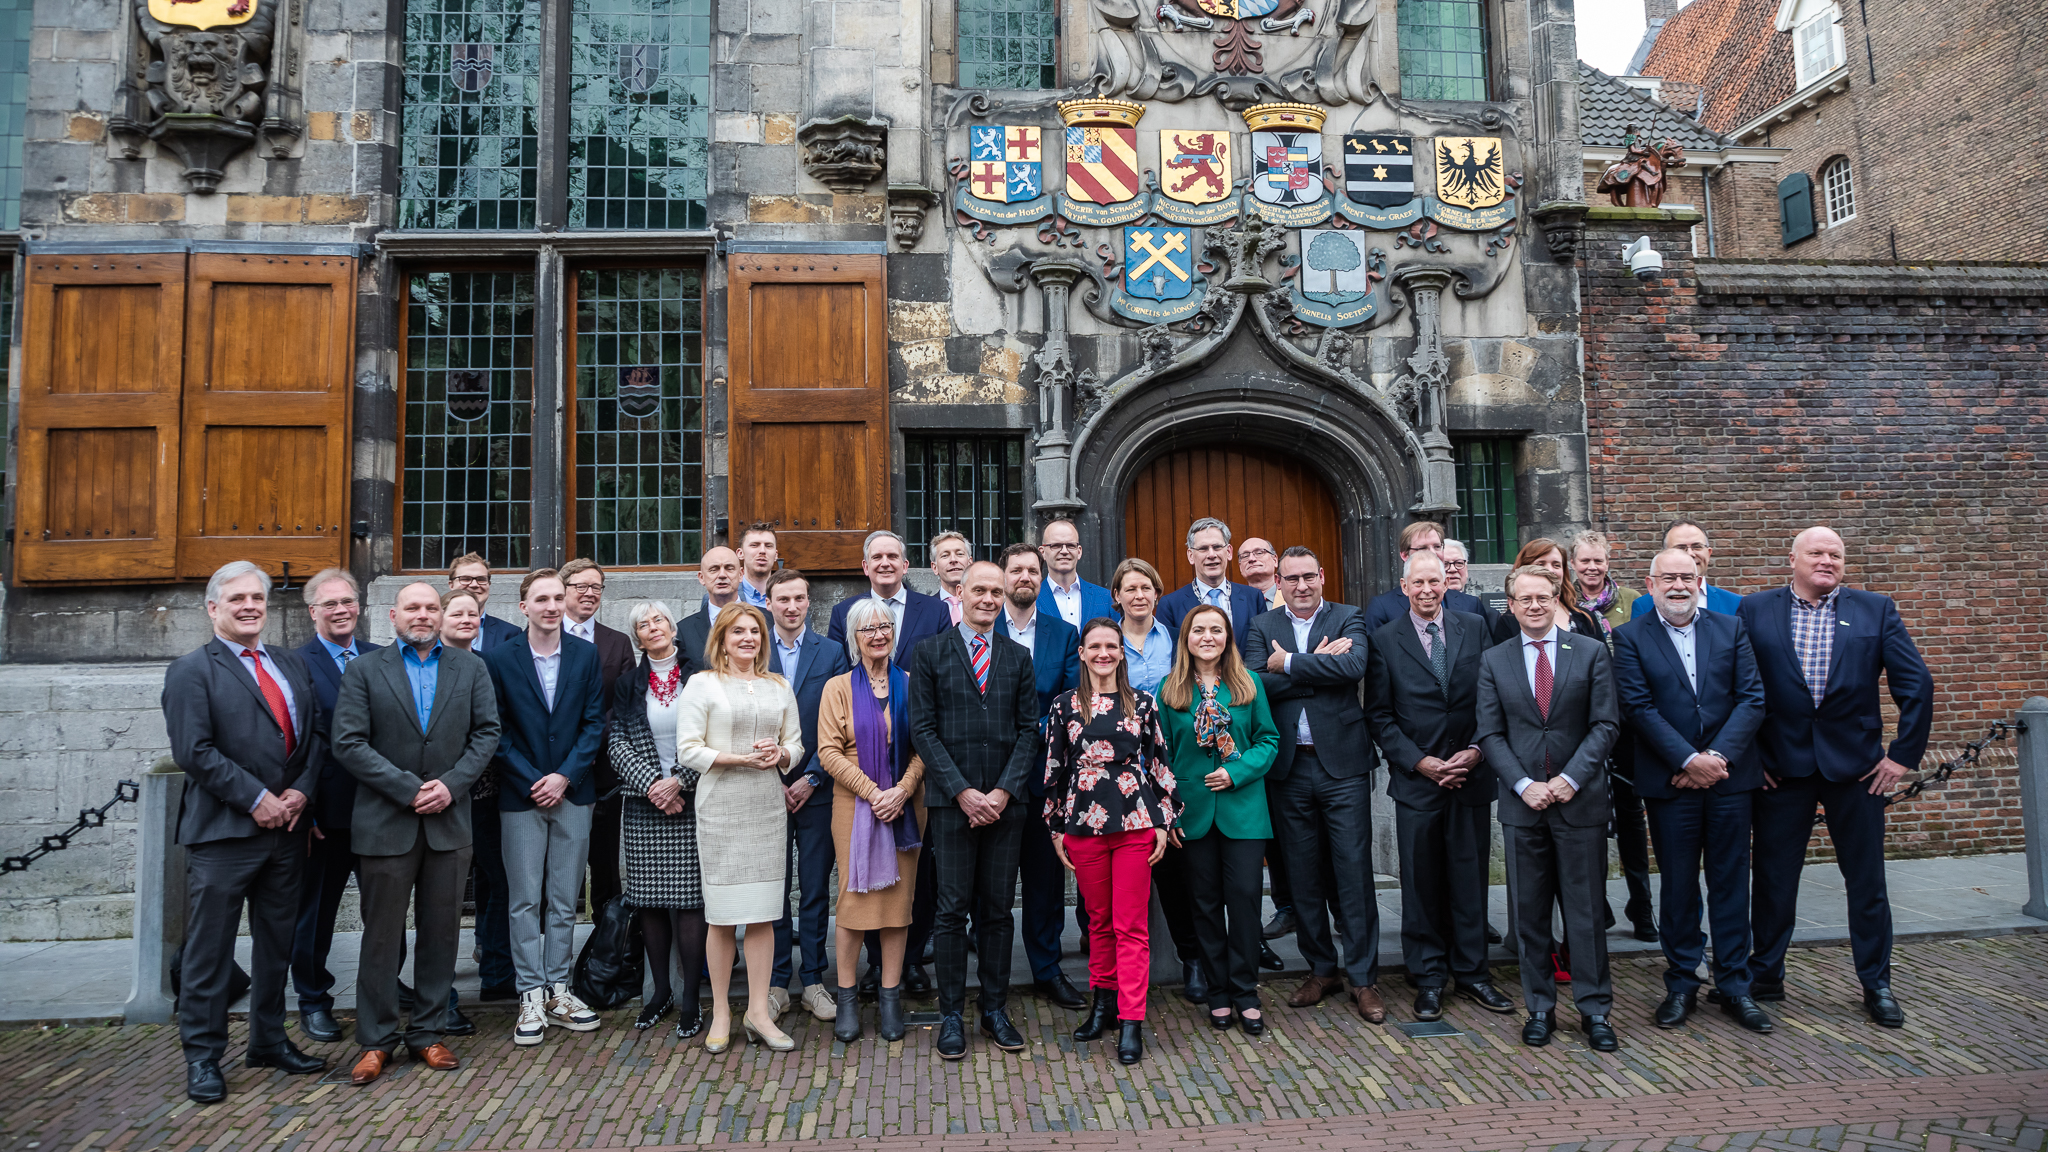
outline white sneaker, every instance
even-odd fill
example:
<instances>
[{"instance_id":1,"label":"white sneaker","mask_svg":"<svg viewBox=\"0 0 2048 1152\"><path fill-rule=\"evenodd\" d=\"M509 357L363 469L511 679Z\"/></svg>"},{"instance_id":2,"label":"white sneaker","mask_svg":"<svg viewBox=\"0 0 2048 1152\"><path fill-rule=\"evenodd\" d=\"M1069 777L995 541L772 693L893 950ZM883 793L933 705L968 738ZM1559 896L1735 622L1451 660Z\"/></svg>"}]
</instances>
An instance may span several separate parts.
<instances>
[{"instance_id":1,"label":"white sneaker","mask_svg":"<svg viewBox=\"0 0 2048 1152\"><path fill-rule=\"evenodd\" d=\"M533 1046L541 1043L544 1035L546 1018L545 1013L546 1002L544 989L532 989L523 993L520 998L519 1014L512 1041L519 1046Z\"/></svg>"},{"instance_id":2,"label":"white sneaker","mask_svg":"<svg viewBox=\"0 0 2048 1152\"><path fill-rule=\"evenodd\" d=\"M823 983L807 985L802 992L801 1002L818 1020L835 1020L837 1013L836 1000Z\"/></svg>"},{"instance_id":3,"label":"white sneaker","mask_svg":"<svg viewBox=\"0 0 2048 1152\"><path fill-rule=\"evenodd\" d=\"M771 1013L773 1018L779 1020L788 1010L793 1002L787 987L775 986L768 989L767 998Z\"/></svg>"},{"instance_id":4,"label":"white sneaker","mask_svg":"<svg viewBox=\"0 0 2048 1152\"><path fill-rule=\"evenodd\" d=\"M601 1018L572 992L567 984L558 982L553 987L554 995L546 1004L545 1018L547 1023L579 1032L594 1031L601 1025Z\"/></svg>"}]
</instances>

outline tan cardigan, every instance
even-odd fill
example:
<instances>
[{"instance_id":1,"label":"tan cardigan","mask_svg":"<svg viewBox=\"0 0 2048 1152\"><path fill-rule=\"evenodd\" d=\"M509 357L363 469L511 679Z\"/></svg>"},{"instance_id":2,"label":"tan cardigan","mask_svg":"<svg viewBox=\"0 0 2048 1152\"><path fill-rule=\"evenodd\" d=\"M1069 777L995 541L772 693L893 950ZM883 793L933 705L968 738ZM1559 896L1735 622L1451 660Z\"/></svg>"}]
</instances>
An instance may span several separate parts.
<instances>
[{"instance_id":1,"label":"tan cardigan","mask_svg":"<svg viewBox=\"0 0 2048 1152\"><path fill-rule=\"evenodd\" d=\"M822 766L842 789L873 804L882 792L859 766L851 708L851 682L848 675L839 675L827 682L820 698L817 729L818 755ZM924 767L922 760L913 751L899 785L909 794L913 807L920 812L924 809L923 785ZM909 732L891 732L892 740L908 740ZM861 669L856 667L853 674L861 674Z\"/></svg>"}]
</instances>

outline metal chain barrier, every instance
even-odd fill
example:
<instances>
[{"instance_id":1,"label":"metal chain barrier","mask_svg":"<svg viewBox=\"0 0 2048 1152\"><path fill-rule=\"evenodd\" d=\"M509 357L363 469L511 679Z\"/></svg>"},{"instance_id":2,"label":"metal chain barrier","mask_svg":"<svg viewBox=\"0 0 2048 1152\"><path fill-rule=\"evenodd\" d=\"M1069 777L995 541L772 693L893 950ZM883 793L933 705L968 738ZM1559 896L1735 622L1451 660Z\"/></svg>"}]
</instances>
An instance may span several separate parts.
<instances>
[{"instance_id":1,"label":"metal chain barrier","mask_svg":"<svg viewBox=\"0 0 2048 1152\"><path fill-rule=\"evenodd\" d=\"M109 812L119 804L136 802L139 798L139 783L129 780L122 780L117 783L115 797L98 808L81 809L78 818L71 826L59 833L45 837L37 847L23 855L0 858L0 873L24 872L33 862L48 854L68 848L73 837L85 830L105 826Z\"/></svg>"},{"instance_id":2,"label":"metal chain barrier","mask_svg":"<svg viewBox=\"0 0 2048 1152\"><path fill-rule=\"evenodd\" d=\"M1988 733L1983 738L1966 744L1961 754L1938 765L1932 773L1923 776L1885 798L1884 803L1887 807L1897 803L1915 798L1930 787L1945 783L1957 770L1976 766L1984 750L1991 744L2024 729L2024 723L2015 721L1992 721Z\"/></svg>"}]
</instances>

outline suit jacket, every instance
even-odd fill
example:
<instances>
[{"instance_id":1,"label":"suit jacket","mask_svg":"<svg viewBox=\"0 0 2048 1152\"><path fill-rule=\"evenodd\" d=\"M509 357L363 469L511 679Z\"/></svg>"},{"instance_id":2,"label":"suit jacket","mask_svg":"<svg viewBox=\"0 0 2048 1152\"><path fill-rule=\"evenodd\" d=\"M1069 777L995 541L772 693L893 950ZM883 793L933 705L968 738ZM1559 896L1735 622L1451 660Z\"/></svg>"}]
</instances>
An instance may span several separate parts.
<instances>
[{"instance_id":1,"label":"suit jacket","mask_svg":"<svg viewBox=\"0 0 2048 1152\"><path fill-rule=\"evenodd\" d=\"M1762 769L1773 777L1803 777L1818 771L1829 780L1844 781L1864 776L1885 756L1911 770L1918 767L1930 738L1933 694L1932 679L1891 598L1843 586L1836 600L1837 621L1823 697L1816 706L1801 670L1791 634L1791 590L1781 588L1744 597L1738 615L1748 631L1764 686L1767 713L1757 739ZM1882 744L1883 723L1878 679L1884 673L1899 714L1896 736L1887 750Z\"/></svg>"},{"instance_id":2,"label":"suit jacket","mask_svg":"<svg viewBox=\"0 0 2048 1152\"><path fill-rule=\"evenodd\" d=\"M1285 780L1291 773L1298 744L1298 724L1305 711L1320 760L1333 777L1344 779L1369 773L1373 765L1369 733L1358 691L1366 669L1369 643L1361 611L1354 606L1326 601L1311 629L1306 652L1296 653L1286 674L1263 671L1274 648L1296 652L1290 608L1265 611L1251 622L1244 649L1244 662L1262 678L1281 744L1270 779ZM1312 652L1324 639L1350 638L1352 649L1343 655L1317 655Z\"/></svg>"},{"instance_id":3,"label":"suit jacket","mask_svg":"<svg viewBox=\"0 0 2048 1152\"><path fill-rule=\"evenodd\" d=\"M1708 611L1732 616L1736 614L1745 597L1716 585L1707 584L1704 606ZM1653 597L1639 594L1630 605L1630 620L1638 619L1655 614Z\"/></svg>"},{"instance_id":4,"label":"suit jacket","mask_svg":"<svg viewBox=\"0 0 2048 1152\"><path fill-rule=\"evenodd\" d=\"M770 669L787 680L798 702L806 754L800 762L794 761L782 775L785 786L792 784L812 770L826 775L817 755L819 745L817 737L819 703L825 684L833 677L849 672L849 663L843 646L832 644L826 637L806 628L796 670L785 668L774 637L769 638ZM828 775L827 783L813 794L807 804L829 805L833 799Z\"/></svg>"},{"instance_id":5,"label":"suit jacket","mask_svg":"<svg viewBox=\"0 0 2048 1152\"><path fill-rule=\"evenodd\" d=\"M1080 682L1079 633L1055 612L1049 614L1041 597L1033 636L1034 644L1029 650L1037 694L1037 717L1042 720L1050 711L1053 701L1059 694L1078 688ZM1028 781L1031 797L1043 797L1044 780L1042 772L1032 772ZM1007 608L998 614L994 630L996 635L1011 639ZM1039 750L1043 752L1043 739L1041 727Z\"/></svg>"},{"instance_id":6,"label":"suit jacket","mask_svg":"<svg viewBox=\"0 0 2048 1152\"><path fill-rule=\"evenodd\" d=\"M682 665L682 677L685 684L696 672L709 670L705 649L708 643L710 628L716 616L707 598L701 602L698 610L687 615L677 623L677 637L678 657Z\"/></svg>"},{"instance_id":7,"label":"suit jacket","mask_svg":"<svg viewBox=\"0 0 2048 1152\"><path fill-rule=\"evenodd\" d=\"M1030 653L1020 644L991 635L987 692L977 689L965 638L955 626L918 644L911 666L909 717L914 748L926 767L926 801L929 806L955 806L955 797L968 787L984 792L1001 789L1022 806L1031 775L1042 767L1039 753L1037 696Z\"/></svg>"},{"instance_id":8,"label":"suit jacket","mask_svg":"<svg viewBox=\"0 0 2048 1152\"><path fill-rule=\"evenodd\" d=\"M1233 640L1241 653L1247 652L1247 636L1256 617L1267 610L1262 595L1248 585L1233 582L1229 585ZM1178 643L1181 622L1188 613L1205 602L1198 593L1194 581L1169 593L1160 600L1155 615L1168 629Z\"/></svg>"},{"instance_id":9,"label":"suit jacket","mask_svg":"<svg viewBox=\"0 0 2048 1152\"><path fill-rule=\"evenodd\" d=\"M1608 823L1612 806L1604 766L1619 732L1619 714L1609 655L1602 641L1561 631L1554 657L1551 705L1547 719L1538 711L1518 637L1495 645L1482 655L1475 704L1478 740L1487 765L1499 779L1499 819L1503 825L1531 827L1551 818L1578 828ZM1529 808L1513 788L1524 776L1541 783L1559 774L1570 776L1579 786L1572 800L1539 812Z\"/></svg>"},{"instance_id":10,"label":"suit jacket","mask_svg":"<svg viewBox=\"0 0 2048 1152\"><path fill-rule=\"evenodd\" d=\"M564 801L587 806L596 800L594 757L605 733L604 701L596 646L575 636L563 634L554 709L550 710L535 667L529 639L523 632L518 638L483 655L496 695L502 733L492 765L499 774L498 802L501 811L532 810L531 788L545 775L558 772L570 781Z\"/></svg>"},{"instance_id":11,"label":"suit jacket","mask_svg":"<svg viewBox=\"0 0 2048 1152\"><path fill-rule=\"evenodd\" d=\"M296 651L266 647L297 704L295 743L288 756L281 730L252 673L242 666L239 654L217 636L169 665L160 701L175 762L186 775L177 827L177 843L185 845L252 836L264 831L249 813L264 790L277 797L293 789L308 797L309 806L318 799L318 782L326 752L314 729L317 704L309 674Z\"/></svg>"},{"instance_id":12,"label":"suit jacket","mask_svg":"<svg viewBox=\"0 0 2048 1152\"><path fill-rule=\"evenodd\" d=\"M1474 808L1492 803L1496 792L1483 765L1475 765L1465 784L1447 790L1415 769L1425 755L1446 759L1476 744L1476 697L1480 658L1491 645L1485 621L1474 614L1447 610L1441 614L1441 643L1447 644L1448 699L1436 679L1431 662L1406 612L1371 635L1365 680L1365 714L1374 739L1392 769L1388 783L1390 798L1411 808L1434 812L1450 801Z\"/></svg>"},{"instance_id":13,"label":"suit jacket","mask_svg":"<svg viewBox=\"0 0 2048 1152\"><path fill-rule=\"evenodd\" d=\"M472 646L473 654L483 655L492 649L512 641L525 634L525 628L516 623L489 615L487 611L482 618L479 633Z\"/></svg>"},{"instance_id":14,"label":"suit jacket","mask_svg":"<svg viewBox=\"0 0 2048 1152\"><path fill-rule=\"evenodd\" d=\"M1399 619L1406 619L1410 606L1407 596L1398 587L1371 598L1366 607L1366 627L1369 635L1375 635L1390 622ZM1503 615L1496 612L1481 598L1462 591L1450 590L1445 593L1443 606L1446 611L1474 614L1480 617L1485 624L1489 636L1497 634L1498 621Z\"/></svg>"},{"instance_id":15,"label":"suit jacket","mask_svg":"<svg viewBox=\"0 0 2048 1152\"><path fill-rule=\"evenodd\" d=\"M305 663L319 708L315 721L316 739L329 746L330 754L325 757L319 783L319 795L309 809L318 826L329 829L346 829L350 827L357 781L331 754L331 720L343 672L317 635L313 640L295 650ZM381 647L367 641L359 634L354 639L357 656L351 664Z\"/></svg>"},{"instance_id":16,"label":"suit jacket","mask_svg":"<svg viewBox=\"0 0 2048 1152\"><path fill-rule=\"evenodd\" d=\"M604 717L609 727L619 679L633 670L638 662L638 647L626 634L597 622L593 627L594 644L598 654ZM618 786L619 780L610 762L609 743L608 739L599 746L594 764L595 784L600 796Z\"/></svg>"},{"instance_id":17,"label":"suit jacket","mask_svg":"<svg viewBox=\"0 0 2048 1152\"><path fill-rule=\"evenodd\" d=\"M359 855L386 856L409 852L423 832L432 851L453 851L472 845L471 790L498 748L501 730L496 695L483 657L443 645L427 728L422 730L405 663L406 646L395 643L354 659L341 680L333 720L333 755L361 786L356 790L351 826L351 848ZM451 805L426 817L412 811L411 803L424 782L440 779L450 791Z\"/></svg>"},{"instance_id":18,"label":"suit jacket","mask_svg":"<svg viewBox=\"0 0 2048 1152\"><path fill-rule=\"evenodd\" d=\"M897 631L894 663L907 671L911 670L913 650L925 639L954 628L949 608L940 597L923 594L905 586L905 612ZM849 669L859 659L849 646L846 622L851 606L872 596L864 591L843 600L831 612L827 637L847 654Z\"/></svg>"},{"instance_id":19,"label":"suit jacket","mask_svg":"<svg viewBox=\"0 0 2048 1152\"><path fill-rule=\"evenodd\" d=\"M1078 580L1082 609L1080 623L1084 625L1090 620L1099 617L1117 618L1117 614L1111 593L1107 588L1084 580ZM1064 622L1052 590L1052 584L1049 578L1041 585L1038 603L1040 612ZM1049 699L1046 704L1048 712L1051 704Z\"/></svg>"},{"instance_id":20,"label":"suit jacket","mask_svg":"<svg viewBox=\"0 0 2048 1152\"><path fill-rule=\"evenodd\" d=\"M1664 799L1686 794L1670 781L1695 754L1712 750L1729 759L1729 776L1711 789L1724 794L1752 790L1763 784L1761 768L1754 754L1754 737L1764 718L1764 690L1746 630L1737 616L1701 611L1695 615L1694 650L1698 692L1686 674L1675 643L1659 617L1638 618L1614 631L1613 668L1618 699L1633 742L1633 785L1642 797Z\"/></svg>"}]
</instances>

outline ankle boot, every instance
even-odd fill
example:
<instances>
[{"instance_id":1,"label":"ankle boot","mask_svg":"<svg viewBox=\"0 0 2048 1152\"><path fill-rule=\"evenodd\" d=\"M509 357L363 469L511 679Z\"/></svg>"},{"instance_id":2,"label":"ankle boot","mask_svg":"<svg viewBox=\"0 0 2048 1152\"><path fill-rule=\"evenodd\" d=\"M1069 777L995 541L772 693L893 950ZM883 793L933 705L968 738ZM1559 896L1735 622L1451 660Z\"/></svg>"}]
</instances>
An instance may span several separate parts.
<instances>
[{"instance_id":1,"label":"ankle boot","mask_svg":"<svg viewBox=\"0 0 2048 1152\"><path fill-rule=\"evenodd\" d=\"M1142 1020L1121 1020L1117 1053L1120 1062L1128 1065L1138 1062L1143 1057Z\"/></svg>"},{"instance_id":2,"label":"ankle boot","mask_svg":"<svg viewBox=\"0 0 2048 1152\"><path fill-rule=\"evenodd\" d=\"M1072 1039L1078 1043L1099 1039L1115 1018L1117 995L1116 989L1094 988L1092 1006L1083 1021L1072 1033Z\"/></svg>"},{"instance_id":3,"label":"ankle boot","mask_svg":"<svg viewBox=\"0 0 2048 1152\"><path fill-rule=\"evenodd\" d=\"M897 986L880 988L878 992L878 1034L886 1042L902 1041L906 1033L902 1005L903 987L900 981Z\"/></svg>"},{"instance_id":4,"label":"ankle boot","mask_svg":"<svg viewBox=\"0 0 2048 1152\"><path fill-rule=\"evenodd\" d=\"M861 1039L862 1031L857 987L841 987L836 985L833 989L836 1011L833 1033L836 1041L850 1043Z\"/></svg>"}]
</instances>

